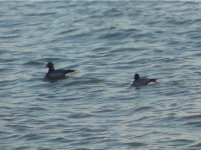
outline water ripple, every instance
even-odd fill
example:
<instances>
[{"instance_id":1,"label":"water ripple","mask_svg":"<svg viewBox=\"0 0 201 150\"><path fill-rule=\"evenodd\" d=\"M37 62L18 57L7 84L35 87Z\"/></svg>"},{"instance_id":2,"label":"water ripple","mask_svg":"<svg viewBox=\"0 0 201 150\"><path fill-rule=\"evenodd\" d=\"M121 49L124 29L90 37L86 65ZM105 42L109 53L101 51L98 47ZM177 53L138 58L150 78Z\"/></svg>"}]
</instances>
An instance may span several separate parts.
<instances>
[{"instance_id":1,"label":"water ripple","mask_svg":"<svg viewBox=\"0 0 201 150\"><path fill-rule=\"evenodd\" d=\"M0 84L0 116L1 120L0 129L0 150L23 150L36 149L41 150L60 149L81 150L108 149L112 150L121 149L200 149L201 106L200 99L201 95L200 66L200 17L201 3L197 1L165 1L159 3L155 1L129 1L53 1L1 2L0 9L0 28L1 32L0 39L0 69L1 73ZM56 68L70 68L77 70L77 74L71 75L65 79L52 82L43 79L48 71L45 67L48 61L53 61ZM131 87L134 73L139 73L144 76L157 78L159 83L138 88Z\"/></svg>"}]
</instances>

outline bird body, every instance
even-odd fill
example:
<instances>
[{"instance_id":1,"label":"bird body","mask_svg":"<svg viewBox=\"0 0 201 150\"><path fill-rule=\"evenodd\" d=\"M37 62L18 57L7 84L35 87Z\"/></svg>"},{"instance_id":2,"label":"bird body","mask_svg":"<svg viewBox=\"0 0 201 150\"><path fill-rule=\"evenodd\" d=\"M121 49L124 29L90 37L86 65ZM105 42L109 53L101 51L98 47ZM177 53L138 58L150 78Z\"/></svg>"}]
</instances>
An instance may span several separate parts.
<instances>
[{"instance_id":1,"label":"bird body","mask_svg":"<svg viewBox=\"0 0 201 150\"><path fill-rule=\"evenodd\" d=\"M66 78L66 74L73 72L75 72L75 70L67 69L69 70L61 69L56 69L54 68L54 64L51 62L47 62L49 63L45 66L49 68L49 69L45 77L46 77L46 79L56 80L61 79L62 79Z\"/></svg>"},{"instance_id":2,"label":"bird body","mask_svg":"<svg viewBox=\"0 0 201 150\"><path fill-rule=\"evenodd\" d=\"M152 78L140 77L140 75L139 74L135 74L134 76L134 80L132 85L136 87L143 86L143 85L147 85L152 82L156 82L157 79Z\"/></svg>"}]
</instances>

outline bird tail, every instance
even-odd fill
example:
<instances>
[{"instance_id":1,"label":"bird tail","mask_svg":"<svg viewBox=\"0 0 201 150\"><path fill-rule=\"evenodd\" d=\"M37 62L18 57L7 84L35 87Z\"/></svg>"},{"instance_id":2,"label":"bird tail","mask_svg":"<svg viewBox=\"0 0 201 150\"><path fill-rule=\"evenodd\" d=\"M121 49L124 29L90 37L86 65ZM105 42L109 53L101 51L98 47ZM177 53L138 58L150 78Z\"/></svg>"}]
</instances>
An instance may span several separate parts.
<instances>
[{"instance_id":1,"label":"bird tail","mask_svg":"<svg viewBox=\"0 0 201 150\"><path fill-rule=\"evenodd\" d=\"M156 79L150 79L149 82L156 82L158 80Z\"/></svg>"},{"instance_id":2,"label":"bird tail","mask_svg":"<svg viewBox=\"0 0 201 150\"><path fill-rule=\"evenodd\" d=\"M69 73L75 72L76 70L69 69L65 71L66 74Z\"/></svg>"}]
</instances>

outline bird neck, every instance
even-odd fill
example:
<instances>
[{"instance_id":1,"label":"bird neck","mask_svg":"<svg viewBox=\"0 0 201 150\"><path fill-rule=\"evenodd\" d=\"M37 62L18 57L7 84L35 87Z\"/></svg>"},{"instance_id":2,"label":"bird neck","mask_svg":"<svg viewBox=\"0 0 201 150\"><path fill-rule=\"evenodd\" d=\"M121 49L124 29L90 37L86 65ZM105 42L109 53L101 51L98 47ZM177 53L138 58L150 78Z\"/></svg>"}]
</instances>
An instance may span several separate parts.
<instances>
[{"instance_id":1,"label":"bird neck","mask_svg":"<svg viewBox=\"0 0 201 150\"><path fill-rule=\"evenodd\" d=\"M54 67L50 67L48 72L51 72L55 70Z\"/></svg>"}]
</instances>

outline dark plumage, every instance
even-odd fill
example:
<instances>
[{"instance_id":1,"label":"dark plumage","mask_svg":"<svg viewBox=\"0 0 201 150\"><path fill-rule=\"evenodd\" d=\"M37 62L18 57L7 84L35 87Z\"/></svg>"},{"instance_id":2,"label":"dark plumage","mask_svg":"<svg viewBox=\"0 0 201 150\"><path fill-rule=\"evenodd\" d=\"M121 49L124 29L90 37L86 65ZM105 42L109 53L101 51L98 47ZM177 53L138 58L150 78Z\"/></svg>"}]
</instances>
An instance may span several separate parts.
<instances>
[{"instance_id":1,"label":"dark plumage","mask_svg":"<svg viewBox=\"0 0 201 150\"><path fill-rule=\"evenodd\" d=\"M49 69L45 77L48 79L56 80L59 79L63 79L67 76L65 75L72 72L75 72L75 70L67 69L69 70L61 69L56 69L55 71L54 64L51 62L47 62L49 63L45 66L48 68L49 68Z\"/></svg>"},{"instance_id":2,"label":"dark plumage","mask_svg":"<svg viewBox=\"0 0 201 150\"><path fill-rule=\"evenodd\" d=\"M138 87L143 85L147 85L151 82L156 82L157 79L151 78L140 77L140 75L139 74L135 74L134 77L133 86Z\"/></svg>"}]
</instances>

